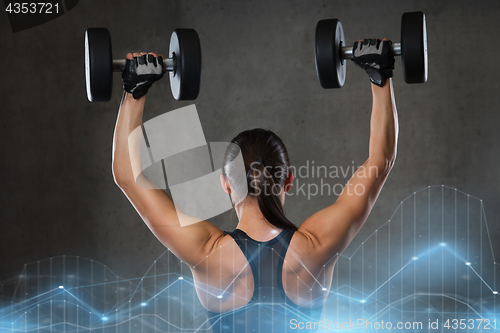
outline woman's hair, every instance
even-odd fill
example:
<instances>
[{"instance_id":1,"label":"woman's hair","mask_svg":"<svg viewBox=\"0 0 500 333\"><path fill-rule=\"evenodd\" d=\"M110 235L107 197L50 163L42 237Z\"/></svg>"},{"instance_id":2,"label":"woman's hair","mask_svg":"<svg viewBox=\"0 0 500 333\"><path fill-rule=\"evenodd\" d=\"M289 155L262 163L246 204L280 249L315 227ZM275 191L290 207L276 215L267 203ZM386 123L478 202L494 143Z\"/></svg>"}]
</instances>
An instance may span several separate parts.
<instances>
[{"instance_id":1,"label":"woman's hair","mask_svg":"<svg viewBox=\"0 0 500 333\"><path fill-rule=\"evenodd\" d=\"M256 197L261 211L267 221L279 228L297 230L296 226L286 217L279 195L289 174L289 157L285 145L277 135L271 131L258 128L242 132L233 139L226 150L223 163L223 175L228 179L232 192L232 199L235 204L242 202L247 196ZM237 158L241 152L245 173L242 177L242 171L238 173ZM240 164L239 169L243 169Z\"/></svg>"}]
</instances>

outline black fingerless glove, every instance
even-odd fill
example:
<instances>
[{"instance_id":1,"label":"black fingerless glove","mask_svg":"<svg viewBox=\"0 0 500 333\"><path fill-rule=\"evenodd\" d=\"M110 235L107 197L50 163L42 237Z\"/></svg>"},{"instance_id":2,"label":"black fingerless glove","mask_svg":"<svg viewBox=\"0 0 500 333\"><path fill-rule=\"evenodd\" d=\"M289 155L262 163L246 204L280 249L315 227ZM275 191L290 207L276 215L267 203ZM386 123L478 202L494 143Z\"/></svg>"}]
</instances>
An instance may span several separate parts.
<instances>
[{"instance_id":1,"label":"black fingerless glove","mask_svg":"<svg viewBox=\"0 0 500 333\"><path fill-rule=\"evenodd\" d=\"M161 79L165 72L163 64L163 60L162 56L156 57L150 54L137 57L133 59L127 59L126 62L125 68L122 74L122 78L123 86L125 91L132 94L134 99L138 99L146 94L148 90L152 85L155 82Z\"/></svg>"},{"instance_id":2,"label":"black fingerless glove","mask_svg":"<svg viewBox=\"0 0 500 333\"><path fill-rule=\"evenodd\" d=\"M382 86L385 80L393 76L394 64L394 57L392 49L392 42L388 40L372 39L364 39L363 42L356 41L353 46L353 60L356 65L366 71L372 83L378 86Z\"/></svg>"}]
</instances>

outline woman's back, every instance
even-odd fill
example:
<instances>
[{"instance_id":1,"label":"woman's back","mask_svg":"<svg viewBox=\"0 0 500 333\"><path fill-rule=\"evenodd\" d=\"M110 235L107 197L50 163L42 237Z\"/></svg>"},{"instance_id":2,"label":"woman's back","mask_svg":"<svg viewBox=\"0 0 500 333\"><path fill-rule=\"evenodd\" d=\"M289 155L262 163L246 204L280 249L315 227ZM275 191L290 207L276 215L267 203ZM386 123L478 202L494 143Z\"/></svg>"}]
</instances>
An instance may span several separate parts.
<instances>
[{"instance_id":1,"label":"woman's back","mask_svg":"<svg viewBox=\"0 0 500 333\"><path fill-rule=\"evenodd\" d=\"M234 233L243 239L242 243L251 248L260 243L259 247L268 248L276 247L276 243L281 234L267 242L259 242L248 236L247 241L242 237L247 235L238 228L232 233L227 233L219 239L213 252L203 260L191 267L197 286L197 292L204 307L210 311L221 312L237 308L246 305L250 300L254 291L254 278L249 261L233 237ZM281 264L282 269L278 268L282 275L278 276L278 270L270 270L268 273L282 281L283 290L288 298L295 304L305 307L317 307L321 305L329 292L335 260L335 256L327 263L316 263L313 250L307 250L306 237L299 231L294 231L293 236L289 236L290 230L284 230L290 238L289 243L285 254L274 252L270 263L274 266Z\"/></svg>"},{"instance_id":2,"label":"woman's back","mask_svg":"<svg viewBox=\"0 0 500 333\"><path fill-rule=\"evenodd\" d=\"M312 273L319 270L325 279L324 269L312 266L304 267L304 260L293 248L300 248L301 234L294 230L282 229L277 236L267 241L257 241L240 229L236 229L232 232L226 232L219 242L219 249L193 268L197 291L204 306L207 310L213 332L227 332L231 331L246 332L258 332L269 331L280 332L297 331L297 327L304 325L308 322L319 322L322 311L322 305L332 278L323 285ZM218 288L207 287L211 284L215 271L220 271ZM208 274L200 274L200 265L204 265Z\"/></svg>"}]
</instances>

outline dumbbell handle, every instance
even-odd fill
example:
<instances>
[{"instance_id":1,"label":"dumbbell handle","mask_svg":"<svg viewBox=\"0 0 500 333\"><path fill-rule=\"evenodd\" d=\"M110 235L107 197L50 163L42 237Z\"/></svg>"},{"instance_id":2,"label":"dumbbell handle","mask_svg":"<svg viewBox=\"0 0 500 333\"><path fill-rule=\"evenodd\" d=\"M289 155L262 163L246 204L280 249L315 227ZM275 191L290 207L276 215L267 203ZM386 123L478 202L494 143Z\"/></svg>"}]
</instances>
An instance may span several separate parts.
<instances>
[{"instance_id":1,"label":"dumbbell handle","mask_svg":"<svg viewBox=\"0 0 500 333\"><path fill-rule=\"evenodd\" d=\"M126 61L125 59L118 59L120 60L113 59L113 71L116 72L121 72L123 71L125 67ZM170 58L165 58L163 59L164 67L165 67L167 71L173 71L174 69L175 64L174 63L174 59Z\"/></svg>"},{"instance_id":2,"label":"dumbbell handle","mask_svg":"<svg viewBox=\"0 0 500 333\"><path fill-rule=\"evenodd\" d=\"M344 59L353 59L353 47L342 47L342 52L341 52L343 60ZM401 44L399 43L393 43L392 45L392 49L394 53L394 55L398 56L401 55Z\"/></svg>"}]
</instances>

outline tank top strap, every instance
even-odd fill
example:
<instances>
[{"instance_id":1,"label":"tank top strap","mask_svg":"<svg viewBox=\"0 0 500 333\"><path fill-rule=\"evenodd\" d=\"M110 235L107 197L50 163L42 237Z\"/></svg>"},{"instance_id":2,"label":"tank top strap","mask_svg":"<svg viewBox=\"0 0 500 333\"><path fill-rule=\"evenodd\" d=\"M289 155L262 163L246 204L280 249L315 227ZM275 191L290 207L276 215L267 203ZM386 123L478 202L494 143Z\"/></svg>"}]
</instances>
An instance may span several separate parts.
<instances>
[{"instance_id":1,"label":"tank top strap","mask_svg":"<svg viewBox=\"0 0 500 333\"><path fill-rule=\"evenodd\" d=\"M289 246L289 244L293 235L295 231L293 230L286 230L288 231L283 237L281 241L282 245L281 251L279 257L279 261L277 265L277 285L279 292L281 295L283 299L287 303L289 300L285 293L283 286L282 276L284 261L285 256Z\"/></svg>"},{"instance_id":2,"label":"tank top strap","mask_svg":"<svg viewBox=\"0 0 500 333\"><path fill-rule=\"evenodd\" d=\"M234 231L230 232L225 232L232 237L242 252L245 256L250 266L254 280L258 273L257 266L255 262L256 253L251 253L250 249L246 245L248 239L252 240L246 233L239 229L235 229ZM250 302L257 302L257 294L258 293L254 292Z\"/></svg>"}]
</instances>

